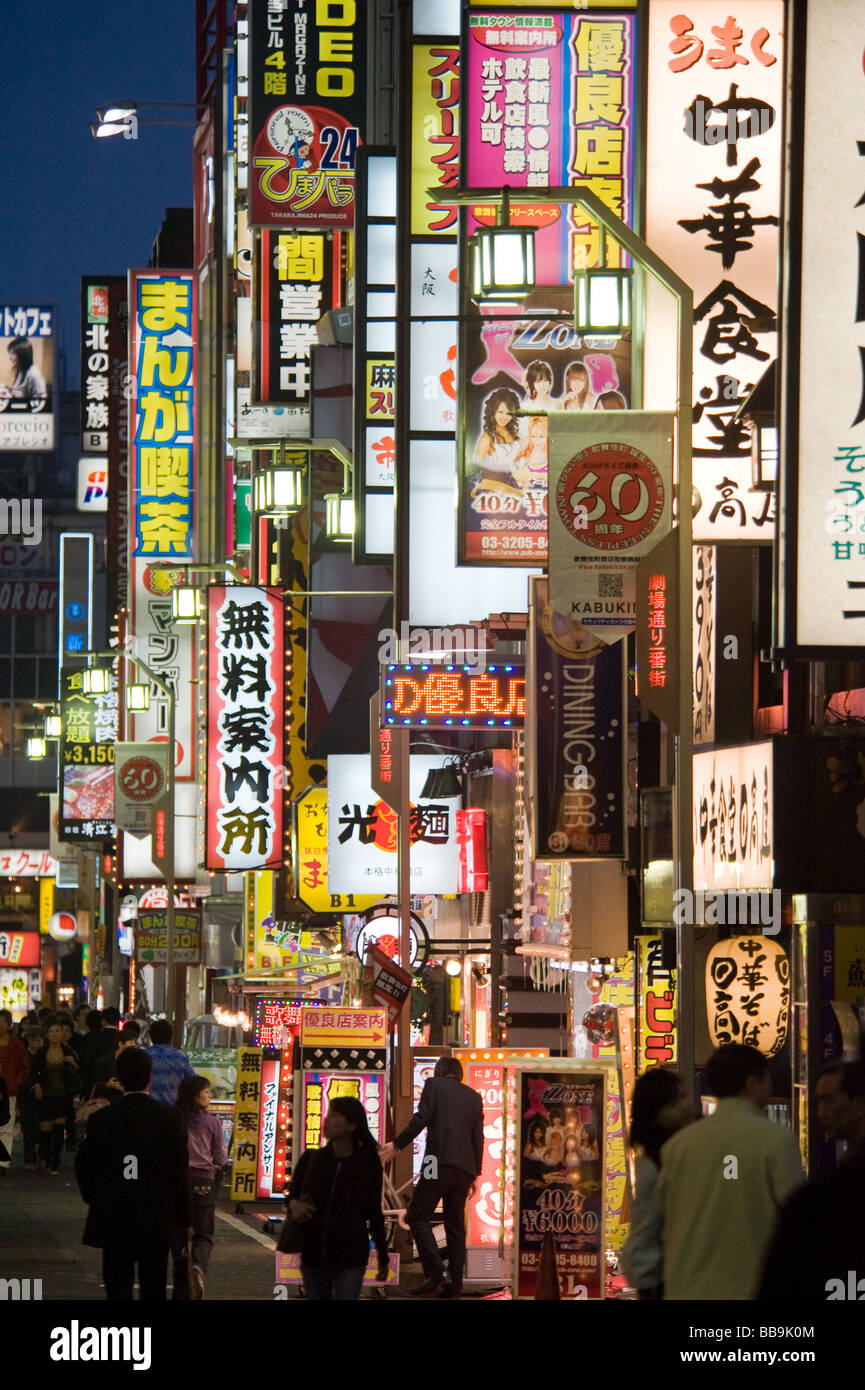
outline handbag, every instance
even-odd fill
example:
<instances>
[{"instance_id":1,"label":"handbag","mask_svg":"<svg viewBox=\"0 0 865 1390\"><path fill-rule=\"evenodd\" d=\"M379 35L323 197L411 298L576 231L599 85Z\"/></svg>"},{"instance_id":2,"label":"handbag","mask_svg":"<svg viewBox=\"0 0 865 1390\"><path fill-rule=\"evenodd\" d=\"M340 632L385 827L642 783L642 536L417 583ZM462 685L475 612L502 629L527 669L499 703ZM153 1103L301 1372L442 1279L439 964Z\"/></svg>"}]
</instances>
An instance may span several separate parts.
<instances>
[{"instance_id":1,"label":"handbag","mask_svg":"<svg viewBox=\"0 0 865 1390\"><path fill-rule=\"evenodd\" d=\"M277 1239L276 1248L278 1252L288 1254L300 1254L302 1250L304 1226L308 1223L298 1221L287 1213L283 1220ZM313 1154L309 1166L304 1190L299 1199L303 1201L311 1200L309 1187L317 1156Z\"/></svg>"},{"instance_id":2,"label":"handbag","mask_svg":"<svg viewBox=\"0 0 865 1390\"><path fill-rule=\"evenodd\" d=\"M174 1263L172 1301L191 1301L194 1297L194 1290L191 1277L192 1267L190 1239L187 1235L182 1243L178 1245L174 1252Z\"/></svg>"}]
</instances>

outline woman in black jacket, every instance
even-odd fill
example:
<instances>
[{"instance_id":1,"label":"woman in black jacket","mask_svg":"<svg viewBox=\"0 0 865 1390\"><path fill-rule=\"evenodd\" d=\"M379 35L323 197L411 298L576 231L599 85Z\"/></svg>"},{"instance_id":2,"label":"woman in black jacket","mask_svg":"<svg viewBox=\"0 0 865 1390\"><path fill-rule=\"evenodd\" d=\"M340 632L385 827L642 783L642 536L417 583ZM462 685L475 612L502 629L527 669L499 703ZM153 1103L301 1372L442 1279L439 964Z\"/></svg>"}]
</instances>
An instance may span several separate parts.
<instances>
[{"instance_id":1,"label":"woman in black jacket","mask_svg":"<svg viewBox=\"0 0 865 1390\"><path fill-rule=\"evenodd\" d=\"M329 1104L323 1132L328 1142L324 1149L304 1151L295 1169L289 1192L289 1214L304 1227L300 1264L308 1300L314 1301L357 1301L360 1296L372 1238L377 1250L379 1280L384 1283L388 1268L388 1251L382 1207L382 1167L362 1104L352 1097L337 1097Z\"/></svg>"},{"instance_id":2,"label":"woman in black jacket","mask_svg":"<svg viewBox=\"0 0 865 1390\"><path fill-rule=\"evenodd\" d=\"M73 1050L62 1043L61 1026L55 1019L47 1019L47 1044L37 1052L32 1062L33 1097L38 1103L40 1157L52 1176L59 1172L67 1114L78 1088L78 1069Z\"/></svg>"}]
</instances>

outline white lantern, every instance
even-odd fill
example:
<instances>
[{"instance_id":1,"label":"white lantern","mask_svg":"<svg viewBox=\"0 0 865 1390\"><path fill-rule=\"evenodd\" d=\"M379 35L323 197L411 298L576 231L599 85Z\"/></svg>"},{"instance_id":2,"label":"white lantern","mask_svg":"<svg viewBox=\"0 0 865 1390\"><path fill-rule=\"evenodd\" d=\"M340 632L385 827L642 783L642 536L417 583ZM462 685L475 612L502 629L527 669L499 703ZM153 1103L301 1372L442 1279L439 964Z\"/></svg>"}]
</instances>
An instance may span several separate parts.
<instances>
[{"instance_id":1,"label":"white lantern","mask_svg":"<svg viewBox=\"0 0 865 1390\"><path fill-rule=\"evenodd\" d=\"M744 934L717 942L710 950L706 965L706 992L708 1028L715 1046L736 1043L754 1046L766 1057L775 1056L783 1047L787 1038L790 1010L790 964L788 956L779 942L762 935Z\"/></svg>"}]
</instances>

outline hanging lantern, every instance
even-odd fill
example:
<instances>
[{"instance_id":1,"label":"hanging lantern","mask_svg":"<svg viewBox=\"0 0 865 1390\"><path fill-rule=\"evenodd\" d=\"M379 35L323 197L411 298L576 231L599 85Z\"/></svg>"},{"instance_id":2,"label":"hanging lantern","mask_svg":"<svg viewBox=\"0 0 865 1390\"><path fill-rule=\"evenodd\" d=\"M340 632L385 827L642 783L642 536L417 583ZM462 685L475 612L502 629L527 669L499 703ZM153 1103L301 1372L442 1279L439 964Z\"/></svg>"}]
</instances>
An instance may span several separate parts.
<instances>
[{"instance_id":1,"label":"hanging lantern","mask_svg":"<svg viewBox=\"0 0 865 1390\"><path fill-rule=\"evenodd\" d=\"M487 301L514 302L525 298L535 288L534 227L516 227L510 225L510 189L506 185L503 189L500 220L493 227L481 227L469 243L471 262L471 298L480 303Z\"/></svg>"},{"instance_id":2,"label":"hanging lantern","mask_svg":"<svg viewBox=\"0 0 865 1390\"><path fill-rule=\"evenodd\" d=\"M202 612L202 597L201 592L198 588L186 585L173 587L171 591L172 619L179 624L196 624Z\"/></svg>"},{"instance_id":3,"label":"hanging lantern","mask_svg":"<svg viewBox=\"0 0 865 1390\"><path fill-rule=\"evenodd\" d=\"M253 506L256 513L273 514L288 514L298 511L303 503L304 461L305 455L289 455L286 460L281 461L280 466L267 468L256 473L253 480Z\"/></svg>"},{"instance_id":4,"label":"hanging lantern","mask_svg":"<svg viewBox=\"0 0 865 1390\"><path fill-rule=\"evenodd\" d=\"M762 935L743 935L718 941L710 950L706 966L706 991L708 1028L715 1046L735 1043L754 1046L767 1058L776 1055L786 1043L790 1009L790 960L779 942Z\"/></svg>"},{"instance_id":5,"label":"hanging lantern","mask_svg":"<svg viewBox=\"0 0 865 1390\"><path fill-rule=\"evenodd\" d=\"M63 911L55 913L50 917L47 927L47 934L56 941L65 942L71 941L75 937L77 930L77 921L75 916L71 913Z\"/></svg>"},{"instance_id":6,"label":"hanging lantern","mask_svg":"<svg viewBox=\"0 0 865 1390\"><path fill-rule=\"evenodd\" d=\"M340 542L352 542L355 530L355 518L353 497L342 493L325 494L324 500L326 505L326 533L329 540Z\"/></svg>"}]
</instances>

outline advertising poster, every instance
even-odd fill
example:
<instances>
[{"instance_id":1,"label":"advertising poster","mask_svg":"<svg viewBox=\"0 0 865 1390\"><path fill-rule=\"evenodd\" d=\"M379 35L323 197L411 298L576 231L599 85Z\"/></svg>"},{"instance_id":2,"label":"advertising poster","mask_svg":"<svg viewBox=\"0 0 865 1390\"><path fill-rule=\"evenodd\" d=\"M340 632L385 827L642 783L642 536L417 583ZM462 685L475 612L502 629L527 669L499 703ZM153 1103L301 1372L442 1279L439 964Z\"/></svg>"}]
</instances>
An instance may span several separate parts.
<instances>
[{"instance_id":1,"label":"advertising poster","mask_svg":"<svg viewBox=\"0 0 865 1390\"><path fill-rule=\"evenodd\" d=\"M461 537L464 562L537 565L548 559L549 437L554 420L588 412L627 409L631 402L631 338L592 340L593 348L575 331L573 320L573 289L534 290L526 298L522 317L486 309L464 322L459 356L464 426L462 441Z\"/></svg>"},{"instance_id":2,"label":"advertising poster","mask_svg":"<svg viewBox=\"0 0 865 1390\"><path fill-rule=\"evenodd\" d=\"M384 1073L366 1074L351 1074L327 1072L304 1072L300 1082L303 1088L303 1115L301 1133L301 1149L319 1149L325 1142L323 1125L330 1102L339 1097L351 1097L360 1101L366 1112L370 1131L376 1144L383 1144L386 1113L386 1077Z\"/></svg>"},{"instance_id":3,"label":"advertising poster","mask_svg":"<svg viewBox=\"0 0 865 1390\"><path fill-rule=\"evenodd\" d=\"M749 430L735 414L777 354L778 276L784 64L784 6L781 0L757 0L735 8L710 0L653 0L649 10L645 241L694 291L693 398L693 482L701 503L693 518L694 540L711 544L721 540L773 541L775 516L775 494L752 488ZM816 150L829 187L838 188L836 160L828 171L825 150L839 148L838 70L834 56L827 70L824 130ZM862 85L861 50L841 16L834 23L822 6L813 7L819 29L838 33L838 51L849 54L850 74L846 91ZM668 362L663 350L653 351L652 315L647 316L646 402L669 402ZM860 194L855 143L851 143L846 162L853 175L838 209L839 227ZM815 287L810 296L815 305L837 304L855 291L855 275L834 295ZM816 408L820 419L832 418L838 405L834 372L831 387ZM809 204L819 210L819 245L823 245L826 192L809 188ZM808 265L839 267L840 254L825 258L816 245ZM808 398L817 403L820 373L808 372ZM820 343L825 335L822 328L802 335L802 342ZM855 238L849 238L849 257L855 259Z\"/></svg>"},{"instance_id":4,"label":"advertising poster","mask_svg":"<svg viewBox=\"0 0 865 1390\"><path fill-rule=\"evenodd\" d=\"M636 566L668 533L672 524L672 494L674 415L665 413L630 412L610 417L555 414L549 421L549 467L550 489L549 549L550 597L555 611L592 629L602 641L613 642L634 629L636 622Z\"/></svg>"},{"instance_id":5,"label":"advertising poster","mask_svg":"<svg viewBox=\"0 0 865 1390\"><path fill-rule=\"evenodd\" d=\"M0 451L45 451L55 448L54 363L56 322L54 309L49 306L0 304Z\"/></svg>"},{"instance_id":6,"label":"advertising poster","mask_svg":"<svg viewBox=\"0 0 865 1390\"><path fill-rule=\"evenodd\" d=\"M115 750L115 821L117 828L135 835L148 835L152 833L154 810L165 806L168 783L169 761L167 745L117 743Z\"/></svg>"},{"instance_id":7,"label":"advertising poster","mask_svg":"<svg viewBox=\"0 0 865 1390\"><path fill-rule=\"evenodd\" d=\"M283 819L284 712L283 703L283 603L280 595L258 587L213 585L208 589L208 693L207 868L235 871L254 869L281 863L284 856L282 829Z\"/></svg>"},{"instance_id":8,"label":"advertising poster","mask_svg":"<svg viewBox=\"0 0 865 1390\"><path fill-rule=\"evenodd\" d=\"M130 271L132 401L131 406L132 448L132 555L164 560L192 558L196 460L197 366L197 339L196 277L191 273Z\"/></svg>"},{"instance_id":9,"label":"advertising poster","mask_svg":"<svg viewBox=\"0 0 865 1390\"><path fill-rule=\"evenodd\" d=\"M397 815L371 789L369 755L336 755L328 758L328 889L330 893L377 893L379 897L397 892ZM411 842L411 888L413 893L456 893L457 874L456 813L460 797L424 799L420 796L429 772L442 767L443 757L412 755L410 760Z\"/></svg>"},{"instance_id":10,"label":"advertising poster","mask_svg":"<svg viewBox=\"0 0 865 1390\"><path fill-rule=\"evenodd\" d=\"M598 1065L570 1063L567 1068L526 1067L518 1070L518 1116L514 1226L514 1298L535 1298L545 1242L551 1236L546 1258L553 1257L561 1295L564 1299L598 1299L604 1296L606 1248L603 1198L605 1179L606 1070Z\"/></svg>"},{"instance_id":11,"label":"advertising poster","mask_svg":"<svg viewBox=\"0 0 865 1390\"><path fill-rule=\"evenodd\" d=\"M251 0L249 7L250 41L249 107L250 115L249 222L251 226L351 227L354 221L356 152L362 138L366 101L366 47L365 6L353 0L331 0L313 5L304 0L288 0L278 5L268 0Z\"/></svg>"},{"instance_id":12,"label":"advertising poster","mask_svg":"<svg viewBox=\"0 0 865 1390\"><path fill-rule=\"evenodd\" d=\"M102 694L85 694L83 688L83 671L79 668L62 667L60 682L60 699L62 723L62 738L60 744L61 799L59 835L61 839L88 843L112 837L114 833L114 759L118 728L118 697L116 673L111 672L109 692Z\"/></svg>"},{"instance_id":13,"label":"advertising poster","mask_svg":"<svg viewBox=\"0 0 865 1390\"><path fill-rule=\"evenodd\" d=\"M469 187L498 189L507 184L515 188L585 186L630 226L634 220L636 19L633 13L511 12L485 7L482 12L469 12L463 101L464 183ZM542 203L513 210L511 220L537 227L535 256L538 284L567 285L573 265L594 266L598 261L598 228L579 210ZM474 207L470 227L494 220L494 210ZM609 244L607 263L620 265L618 248Z\"/></svg>"},{"instance_id":14,"label":"advertising poster","mask_svg":"<svg viewBox=\"0 0 865 1390\"><path fill-rule=\"evenodd\" d=\"M309 409L312 397L312 372L311 349L318 341L316 324L333 304L333 241L323 233L262 231L256 246L254 278L255 314L253 325L253 401L257 404L282 404Z\"/></svg>"},{"instance_id":15,"label":"advertising poster","mask_svg":"<svg viewBox=\"0 0 865 1390\"><path fill-rule=\"evenodd\" d=\"M626 737L627 733L625 643L585 647L587 630L559 618L549 605L547 580L531 581L529 659L528 776L531 796L534 858L545 862L622 858L626 853L625 808Z\"/></svg>"},{"instance_id":16,"label":"advertising poster","mask_svg":"<svg viewBox=\"0 0 865 1390\"><path fill-rule=\"evenodd\" d=\"M635 938L637 981L637 1073L641 1074L651 1067L672 1065L676 1060L676 969L664 965L661 935L640 935Z\"/></svg>"},{"instance_id":17,"label":"advertising poster","mask_svg":"<svg viewBox=\"0 0 865 1390\"><path fill-rule=\"evenodd\" d=\"M237 1070L235 1092L235 1121L230 1193L232 1202L252 1201L256 1198L259 1154L259 1136L263 1051L258 1048L241 1047L237 1051Z\"/></svg>"}]
</instances>

